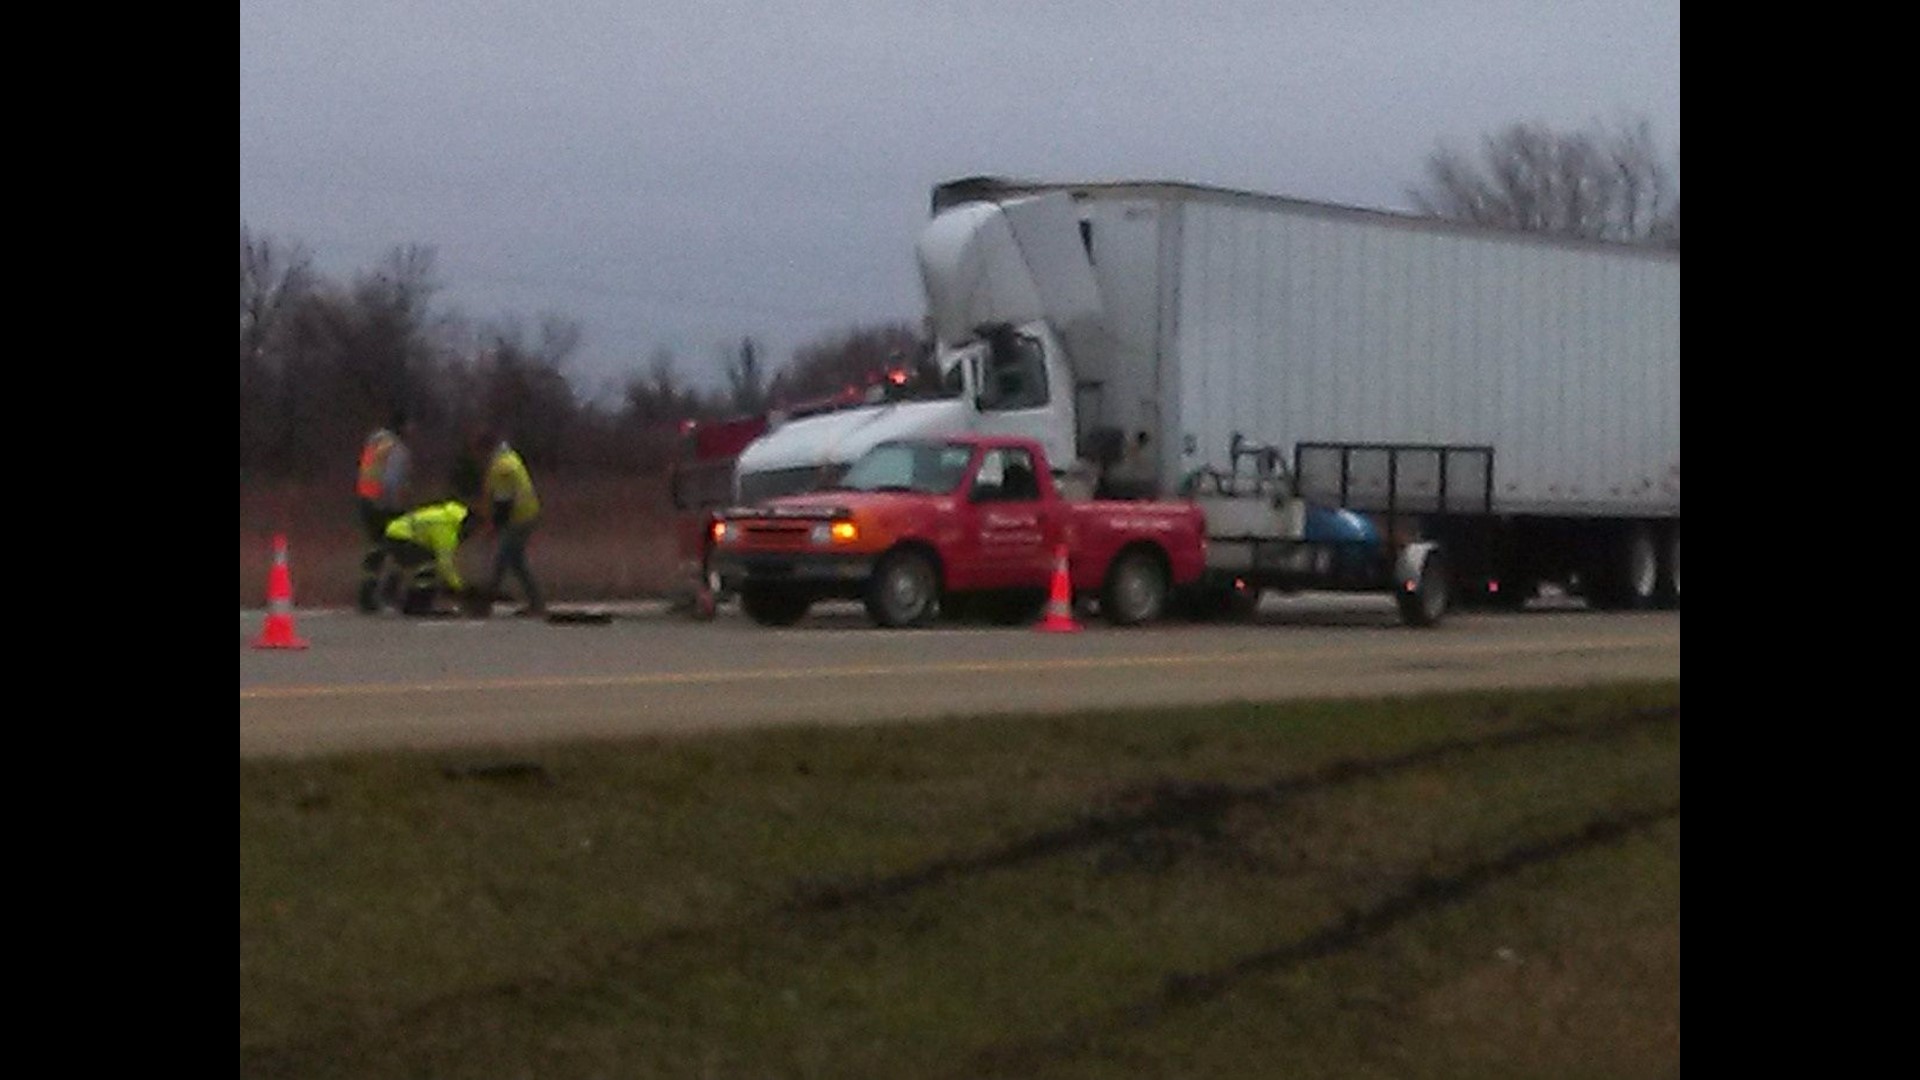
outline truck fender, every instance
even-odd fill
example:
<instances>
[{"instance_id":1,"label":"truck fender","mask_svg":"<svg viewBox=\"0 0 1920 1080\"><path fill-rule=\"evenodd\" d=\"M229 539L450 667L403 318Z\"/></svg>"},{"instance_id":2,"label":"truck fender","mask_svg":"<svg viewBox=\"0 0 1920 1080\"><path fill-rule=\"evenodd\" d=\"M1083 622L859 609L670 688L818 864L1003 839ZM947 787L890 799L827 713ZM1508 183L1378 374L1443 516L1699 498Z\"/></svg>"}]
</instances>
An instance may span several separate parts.
<instances>
[{"instance_id":1,"label":"truck fender","mask_svg":"<svg viewBox=\"0 0 1920 1080\"><path fill-rule=\"evenodd\" d=\"M1431 541L1417 541L1408 544L1401 549L1396 558L1394 577L1396 587L1410 591L1417 589L1426 568L1429 556L1439 549L1439 544Z\"/></svg>"}]
</instances>

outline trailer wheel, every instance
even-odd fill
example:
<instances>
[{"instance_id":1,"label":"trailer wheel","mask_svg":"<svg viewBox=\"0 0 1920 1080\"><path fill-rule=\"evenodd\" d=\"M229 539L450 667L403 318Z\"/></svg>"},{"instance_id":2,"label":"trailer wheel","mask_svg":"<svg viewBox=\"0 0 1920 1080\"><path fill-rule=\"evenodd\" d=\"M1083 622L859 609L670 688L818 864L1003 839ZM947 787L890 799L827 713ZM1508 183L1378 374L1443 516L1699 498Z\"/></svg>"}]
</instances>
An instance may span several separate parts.
<instances>
[{"instance_id":1,"label":"trailer wheel","mask_svg":"<svg viewBox=\"0 0 1920 1080\"><path fill-rule=\"evenodd\" d=\"M1135 549L1121 553L1110 568L1101 593L1101 609L1104 617L1116 626L1133 626L1159 619L1165 608L1168 594L1167 576L1158 559L1146 551Z\"/></svg>"},{"instance_id":2,"label":"trailer wheel","mask_svg":"<svg viewBox=\"0 0 1920 1080\"><path fill-rule=\"evenodd\" d=\"M1680 545L1681 526L1676 521L1667 532L1661 553L1660 582L1657 598L1658 606L1667 609L1680 609Z\"/></svg>"},{"instance_id":3,"label":"trailer wheel","mask_svg":"<svg viewBox=\"0 0 1920 1080\"><path fill-rule=\"evenodd\" d=\"M1417 584L1410 589L1403 583L1396 589L1395 598L1403 622L1410 627L1430 627L1438 624L1447 612L1450 602L1449 568L1443 555L1437 551L1426 555Z\"/></svg>"},{"instance_id":4,"label":"trailer wheel","mask_svg":"<svg viewBox=\"0 0 1920 1080\"><path fill-rule=\"evenodd\" d=\"M883 557L866 586L864 601L869 617L880 626L897 628L926 625L937 616L939 608L939 581L933 562L924 554L913 549L895 550Z\"/></svg>"},{"instance_id":5,"label":"trailer wheel","mask_svg":"<svg viewBox=\"0 0 1920 1080\"><path fill-rule=\"evenodd\" d=\"M749 585L741 587L740 603L744 612L759 625L780 627L792 625L804 617L811 605L811 600L805 595L785 588Z\"/></svg>"},{"instance_id":6,"label":"trailer wheel","mask_svg":"<svg viewBox=\"0 0 1920 1080\"><path fill-rule=\"evenodd\" d=\"M1602 610L1638 610L1654 606L1660 579L1660 558L1652 529L1644 522L1636 522L1600 542L1599 547L1600 565L1594 568L1589 602Z\"/></svg>"}]
</instances>

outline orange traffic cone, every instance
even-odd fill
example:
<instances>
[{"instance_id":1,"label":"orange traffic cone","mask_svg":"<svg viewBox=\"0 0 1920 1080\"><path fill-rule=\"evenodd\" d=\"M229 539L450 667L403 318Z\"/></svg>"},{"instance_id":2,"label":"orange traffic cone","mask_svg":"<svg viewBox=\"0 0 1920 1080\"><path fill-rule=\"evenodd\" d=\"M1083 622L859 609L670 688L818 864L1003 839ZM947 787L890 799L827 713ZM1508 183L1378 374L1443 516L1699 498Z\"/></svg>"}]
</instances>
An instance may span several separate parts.
<instances>
[{"instance_id":1,"label":"orange traffic cone","mask_svg":"<svg viewBox=\"0 0 1920 1080\"><path fill-rule=\"evenodd\" d=\"M292 613L292 589L284 534L276 534L274 544L274 560L269 575L267 593L269 611L261 633L253 643L253 648L306 649L309 643L295 634Z\"/></svg>"},{"instance_id":2,"label":"orange traffic cone","mask_svg":"<svg viewBox=\"0 0 1920 1080\"><path fill-rule=\"evenodd\" d=\"M1078 632L1082 627L1074 620L1072 609L1072 593L1066 545L1057 545L1049 599L1044 617L1035 629L1042 632L1063 633Z\"/></svg>"}]
</instances>

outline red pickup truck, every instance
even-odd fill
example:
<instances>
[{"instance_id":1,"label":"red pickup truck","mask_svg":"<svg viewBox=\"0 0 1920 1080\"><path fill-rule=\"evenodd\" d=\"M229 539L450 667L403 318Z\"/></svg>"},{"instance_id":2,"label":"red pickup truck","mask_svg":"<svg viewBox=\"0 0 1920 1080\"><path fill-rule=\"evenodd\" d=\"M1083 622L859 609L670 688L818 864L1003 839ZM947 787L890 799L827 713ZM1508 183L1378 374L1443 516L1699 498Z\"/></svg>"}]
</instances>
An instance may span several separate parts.
<instances>
[{"instance_id":1,"label":"red pickup truck","mask_svg":"<svg viewBox=\"0 0 1920 1080\"><path fill-rule=\"evenodd\" d=\"M1188 502L1065 500L1059 495L1043 450L1036 441L1009 437L964 435L885 442L856 461L833 488L721 511L713 523L712 567L749 616L765 625L791 625L823 598L861 599L875 624L892 627L925 625L944 613L982 612L1002 622L1031 621L1048 598L1058 551L1065 546L1072 589L1077 596L1097 597L1101 616L1117 625L1134 625L1160 617L1172 592L1197 582L1206 562L1203 512Z\"/></svg>"}]
</instances>

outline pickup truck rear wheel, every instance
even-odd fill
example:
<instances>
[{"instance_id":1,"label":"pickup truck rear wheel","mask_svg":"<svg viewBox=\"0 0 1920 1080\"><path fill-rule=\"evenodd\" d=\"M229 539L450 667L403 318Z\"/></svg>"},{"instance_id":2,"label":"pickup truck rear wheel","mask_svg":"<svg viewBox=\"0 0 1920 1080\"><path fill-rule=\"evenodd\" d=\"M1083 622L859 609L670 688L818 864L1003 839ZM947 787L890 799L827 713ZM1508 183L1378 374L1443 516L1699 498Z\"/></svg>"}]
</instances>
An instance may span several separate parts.
<instances>
[{"instance_id":1,"label":"pickup truck rear wheel","mask_svg":"<svg viewBox=\"0 0 1920 1080\"><path fill-rule=\"evenodd\" d=\"M740 590L740 603L744 612L757 623L767 626L791 626L804 617L811 605L810 598L786 588L748 585Z\"/></svg>"},{"instance_id":2,"label":"pickup truck rear wheel","mask_svg":"<svg viewBox=\"0 0 1920 1080\"><path fill-rule=\"evenodd\" d=\"M1108 622L1118 626L1133 626L1159 619L1164 611L1168 595L1167 576L1158 559L1145 551L1131 550L1119 555L1109 570L1101 595L1101 612Z\"/></svg>"},{"instance_id":3,"label":"pickup truck rear wheel","mask_svg":"<svg viewBox=\"0 0 1920 1080\"><path fill-rule=\"evenodd\" d=\"M873 622L885 627L908 627L924 625L934 620L939 611L939 581L933 563L924 553L910 549L894 551L882 558L867 585L864 598L866 610Z\"/></svg>"}]
</instances>

